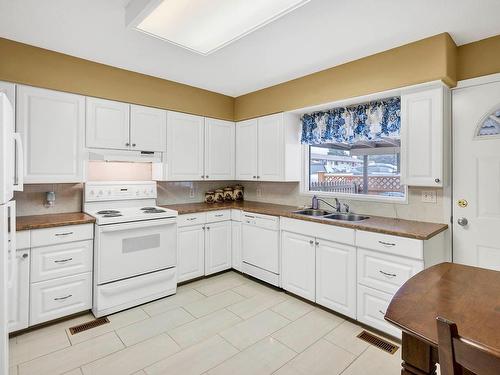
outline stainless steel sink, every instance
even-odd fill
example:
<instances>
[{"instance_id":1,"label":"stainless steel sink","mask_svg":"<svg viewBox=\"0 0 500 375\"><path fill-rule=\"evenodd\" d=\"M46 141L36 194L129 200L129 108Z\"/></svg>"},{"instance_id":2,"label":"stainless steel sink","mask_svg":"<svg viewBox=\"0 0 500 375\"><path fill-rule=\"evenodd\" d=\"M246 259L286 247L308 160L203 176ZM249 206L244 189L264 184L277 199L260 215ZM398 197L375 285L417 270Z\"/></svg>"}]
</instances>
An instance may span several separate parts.
<instances>
[{"instance_id":1,"label":"stainless steel sink","mask_svg":"<svg viewBox=\"0 0 500 375\"><path fill-rule=\"evenodd\" d=\"M351 213L332 213L334 214L330 214L323 216L323 219L328 219L346 221L360 221L365 220L369 218L369 216L360 215Z\"/></svg>"},{"instance_id":2,"label":"stainless steel sink","mask_svg":"<svg viewBox=\"0 0 500 375\"><path fill-rule=\"evenodd\" d=\"M317 209L305 209L301 210L295 211L293 213L302 215L319 217L323 217L326 215L328 215L332 213L330 212L325 210Z\"/></svg>"}]
</instances>

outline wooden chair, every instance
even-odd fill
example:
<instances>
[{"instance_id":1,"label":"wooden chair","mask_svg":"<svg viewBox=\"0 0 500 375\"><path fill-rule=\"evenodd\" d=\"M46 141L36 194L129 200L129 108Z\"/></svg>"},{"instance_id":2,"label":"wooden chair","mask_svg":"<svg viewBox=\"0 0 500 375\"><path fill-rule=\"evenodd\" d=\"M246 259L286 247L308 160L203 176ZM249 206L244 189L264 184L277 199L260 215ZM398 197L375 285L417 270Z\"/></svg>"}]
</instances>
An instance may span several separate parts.
<instances>
[{"instance_id":1,"label":"wooden chair","mask_svg":"<svg viewBox=\"0 0 500 375\"><path fill-rule=\"evenodd\" d=\"M466 374L489 375L500 375L500 352L492 348L484 346L476 342L460 337L458 331L456 324L442 317L437 317L438 346L439 360L441 375L461 375Z\"/></svg>"}]
</instances>

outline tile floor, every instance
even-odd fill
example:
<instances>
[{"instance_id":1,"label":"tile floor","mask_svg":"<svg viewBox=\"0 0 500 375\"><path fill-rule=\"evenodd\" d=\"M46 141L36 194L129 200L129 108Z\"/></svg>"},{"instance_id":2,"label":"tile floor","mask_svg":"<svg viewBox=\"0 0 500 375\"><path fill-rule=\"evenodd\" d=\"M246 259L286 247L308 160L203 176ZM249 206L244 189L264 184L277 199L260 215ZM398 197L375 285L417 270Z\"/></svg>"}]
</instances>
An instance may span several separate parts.
<instances>
[{"instance_id":1,"label":"tile floor","mask_svg":"<svg viewBox=\"0 0 500 375\"><path fill-rule=\"evenodd\" d=\"M79 375L147 375L159 374L250 375L268 374L291 375L337 374L350 375L375 374L400 374L400 349L392 356L356 338L362 328L314 306L234 272L229 272L179 287L176 295L109 316L110 323L73 336L69 334L68 327L93 319L90 314L81 316L17 336L10 340L11 375L54 375L58 374Z\"/></svg>"}]
</instances>

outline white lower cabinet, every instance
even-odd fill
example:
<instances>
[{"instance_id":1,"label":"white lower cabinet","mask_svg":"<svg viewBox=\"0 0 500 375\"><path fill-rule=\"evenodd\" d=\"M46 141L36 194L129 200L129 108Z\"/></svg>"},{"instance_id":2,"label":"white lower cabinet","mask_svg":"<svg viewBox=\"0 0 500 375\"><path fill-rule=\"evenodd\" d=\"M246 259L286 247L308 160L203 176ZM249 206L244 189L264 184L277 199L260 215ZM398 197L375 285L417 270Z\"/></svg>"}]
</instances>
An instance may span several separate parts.
<instances>
[{"instance_id":1,"label":"white lower cabinet","mask_svg":"<svg viewBox=\"0 0 500 375\"><path fill-rule=\"evenodd\" d=\"M316 303L355 319L356 317L356 247L321 239L316 239Z\"/></svg>"},{"instance_id":2,"label":"white lower cabinet","mask_svg":"<svg viewBox=\"0 0 500 375\"><path fill-rule=\"evenodd\" d=\"M315 239L311 237L284 231L282 233L282 286L285 290L312 301L315 301Z\"/></svg>"},{"instance_id":3,"label":"white lower cabinet","mask_svg":"<svg viewBox=\"0 0 500 375\"><path fill-rule=\"evenodd\" d=\"M30 278L30 249L22 249L16 251L15 257L9 260L9 266L11 265L10 262L14 262L13 267L9 272L8 299L8 326L9 332L12 332L27 328L29 325L29 300Z\"/></svg>"},{"instance_id":4,"label":"white lower cabinet","mask_svg":"<svg viewBox=\"0 0 500 375\"><path fill-rule=\"evenodd\" d=\"M178 263L177 267L178 277L178 282L182 282L188 280L203 276L205 273L205 258L204 239L205 233L204 229L204 224L197 225L178 228Z\"/></svg>"},{"instance_id":5,"label":"white lower cabinet","mask_svg":"<svg viewBox=\"0 0 500 375\"><path fill-rule=\"evenodd\" d=\"M232 268L231 257L232 248L231 250L231 221L221 221L223 222L209 223L206 224L205 235L205 275L208 275L228 269Z\"/></svg>"},{"instance_id":6,"label":"white lower cabinet","mask_svg":"<svg viewBox=\"0 0 500 375\"><path fill-rule=\"evenodd\" d=\"M72 276L31 284L30 293L30 325L34 325L62 317L82 311L91 309L92 305L92 273L85 273L78 275Z\"/></svg>"}]
</instances>

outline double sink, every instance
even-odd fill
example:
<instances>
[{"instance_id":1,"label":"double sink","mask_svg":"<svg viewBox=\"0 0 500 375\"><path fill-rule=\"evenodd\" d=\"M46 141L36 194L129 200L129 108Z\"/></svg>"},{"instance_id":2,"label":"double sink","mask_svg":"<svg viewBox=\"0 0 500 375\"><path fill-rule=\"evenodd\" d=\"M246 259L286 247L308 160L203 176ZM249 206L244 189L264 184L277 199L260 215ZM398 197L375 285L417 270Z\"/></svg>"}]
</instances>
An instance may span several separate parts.
<instances>
[{"instance_id":1,"label":"double sink","mask_svg":"<svg viewBox=\"0 0 500 375\"><path fill-rule=\"evenodd\" d=\"M323 219L333 220L348 221L360 221L365 220L369 218L369 216L360 215L352 213L333 213L325 210L319 209L314 209L310 208L308 209L304 209L292 212L295 214L302 215L311 217L315 217Z\"/></svg>"}]
</instances>

